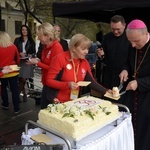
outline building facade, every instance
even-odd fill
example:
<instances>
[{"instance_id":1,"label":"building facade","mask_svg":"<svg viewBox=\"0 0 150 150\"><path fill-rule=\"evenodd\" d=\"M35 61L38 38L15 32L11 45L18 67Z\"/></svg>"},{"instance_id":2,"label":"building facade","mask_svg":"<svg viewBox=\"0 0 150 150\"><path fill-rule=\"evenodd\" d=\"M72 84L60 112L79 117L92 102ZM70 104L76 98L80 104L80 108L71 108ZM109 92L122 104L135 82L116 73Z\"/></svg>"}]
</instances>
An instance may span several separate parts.
<instances>
[{"instance_id":1,"label":"building facade","mask_svg":"<svg viewBox=\"0 0 150 150\"><path fill-rule=\"evenodd\" d=\"M0 31L5 31L10 35L13 40L20 35L20 28L24 23L25 25L25 17L21 9L20 10L20 6L17 6L17 3L12 1L6 0L1 0L0 3ZM30 18L28 20L28 24L31 29L33 35L33 33L35 33L36 26L40 24L35 20L36 19Z\"/></svg>"}]
</instances>

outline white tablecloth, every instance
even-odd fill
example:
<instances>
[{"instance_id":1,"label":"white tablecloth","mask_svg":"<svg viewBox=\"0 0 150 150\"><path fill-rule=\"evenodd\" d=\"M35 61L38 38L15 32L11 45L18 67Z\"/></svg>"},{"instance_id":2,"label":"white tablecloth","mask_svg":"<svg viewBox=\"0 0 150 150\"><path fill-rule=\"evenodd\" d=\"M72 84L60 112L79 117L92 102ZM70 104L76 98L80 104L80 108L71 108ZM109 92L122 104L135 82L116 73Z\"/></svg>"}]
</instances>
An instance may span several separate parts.
<instances>
[{"instance_id":1,"label":"white tablecloth","mask_svg":"<svg viewBox=\"0 0 150 150\"><path fill-rule=\"evenodd\" d=\"M120 118L118 120L118 125L114 127L114 123L108 125L102 129L91 135L86 138L82 139L82 140L77 142L77 149L75 150L134 150L134 138L133 129L131 121L131 116L124 113L124 115ZM39 134L43 132L43 130L38 128L34 128L36 129L29 129L28 131L28 135L25 135L24 131L22 134L21 140L22 138L22 145L31 145L35 142L30 139L30 137L33 135ZM63 140L56 137L47 132L46 134L52 138L53 139L55 139L53 143L56 144L66 144L65 143ZM65 145L63 150L67 150L67 146Z\"/></svg>"}]
</instances>

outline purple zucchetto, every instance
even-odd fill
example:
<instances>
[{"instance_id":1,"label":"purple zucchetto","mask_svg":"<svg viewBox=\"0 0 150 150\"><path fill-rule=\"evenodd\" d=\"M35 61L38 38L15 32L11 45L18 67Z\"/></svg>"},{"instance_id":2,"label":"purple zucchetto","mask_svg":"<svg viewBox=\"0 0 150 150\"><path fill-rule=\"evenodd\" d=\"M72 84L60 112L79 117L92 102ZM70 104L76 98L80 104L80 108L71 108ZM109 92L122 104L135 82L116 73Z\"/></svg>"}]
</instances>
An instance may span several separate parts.
<instances>
[{"instance_id":1,"label":"purple zucchetto","mask_svg":"<svg viewBox=\"0 0 150 150\"><path fill-rule=\"evenodd\" d=\"M134 20L133 20L128 24L127 29L137 29L146 28L146 26L144 22L140 20L136 19Z\"/></svg>"}]
</instances>

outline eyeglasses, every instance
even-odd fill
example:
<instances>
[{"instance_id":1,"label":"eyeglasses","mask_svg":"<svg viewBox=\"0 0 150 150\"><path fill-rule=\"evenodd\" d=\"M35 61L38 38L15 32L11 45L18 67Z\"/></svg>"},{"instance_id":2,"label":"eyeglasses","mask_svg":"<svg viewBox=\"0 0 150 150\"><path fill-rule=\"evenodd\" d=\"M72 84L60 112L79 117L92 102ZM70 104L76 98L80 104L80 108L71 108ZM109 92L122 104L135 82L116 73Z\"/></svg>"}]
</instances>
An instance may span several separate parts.
<instances>
[{"instance_id":1,"label":"eyeglasses","mask_svg":"<svg viewBox=\"0 0 150 150\"><path fill-rule=\"evenodd\" d=\"M119 31L123 29L123 27L119 28L111 28L112 31Z\"/></svg>"},{"instance_id":2,"label":"eyeglasses","mask_svg":"<svg viewBox=\"0 0 150 150\"><path fill-rule=\"evenodd\" d=\"M111 30L114 31L119 31L123 28L117 28L119 29L115 28L117 29L112 28Z\"/></svg>"}]
</instances>

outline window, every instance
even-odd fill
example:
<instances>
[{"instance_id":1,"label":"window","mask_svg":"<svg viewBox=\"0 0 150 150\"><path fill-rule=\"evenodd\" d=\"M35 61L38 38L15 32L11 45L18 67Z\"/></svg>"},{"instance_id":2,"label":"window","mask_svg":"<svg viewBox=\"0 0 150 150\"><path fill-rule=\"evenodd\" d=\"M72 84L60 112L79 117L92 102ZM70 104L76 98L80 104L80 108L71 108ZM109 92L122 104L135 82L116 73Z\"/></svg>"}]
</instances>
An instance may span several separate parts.
<instances>
[{"instance_id":1,"label":"window","mask_svg":"<svg viewBox=\"0 0 150 150\"><path fill-rule=\"evenodd\" d=\"M6 20L2 19L0 21L0 31L5 31L5 21Z\"/></svg>"},{"instance_id":2,"label":"window","mask_svg":"<svg viewBox=\"0 0 150 150\"><path fill-rule=\"evenodd\" d=\"M15 34L19 34L20 36L20 29L22 25L22 21L15 21Z\"/></svg>"}]
</instances>

